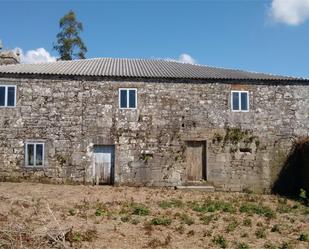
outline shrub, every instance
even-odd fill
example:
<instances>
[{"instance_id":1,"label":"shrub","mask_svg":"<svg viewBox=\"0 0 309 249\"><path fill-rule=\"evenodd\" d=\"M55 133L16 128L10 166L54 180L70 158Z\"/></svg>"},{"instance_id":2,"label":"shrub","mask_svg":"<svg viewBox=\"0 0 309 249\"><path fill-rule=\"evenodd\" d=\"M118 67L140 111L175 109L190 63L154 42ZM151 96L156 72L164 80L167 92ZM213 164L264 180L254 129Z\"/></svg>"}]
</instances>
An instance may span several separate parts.
<instances>
[{"instance_id":1,"label":"shrub","mask_svg":"<svg viewBox=\"0 0 309 249\"><path fill-rule=\"evenodd\" d=\"M164 217L155 217L157 218L153 218L151 221L151 224L154 225L160 225L167 226L171 224L172 222L172 220L168 218Z\"/></svg>"},{"instance_id":2,"label":"shrub","mask_svg":"<svg viewBox=\"0 0 309 249\"><path fill-rule=\"evenodd\" d=\"M150 211L149 208L142 204L133 204L132 207L132 214L136 215L143 216L149 215Z\"/></svg>"},{"instance_id":3,"label":"shrub","mask_svg":"<svg viewBox=\"0 0 309 249\"><path fill-rule=\"evenodd\" d=\"M264 216L268 218L275 218L275 214L273 210L270 208L262 205L258 205L251 203L245 203L240 207L239 211L243 213L247 213L252 215L253 214L258 214L256 215Z\"/></svg>"},{"instance_id":4,"label":"shrub","mask_svg":"<svg viewBox=\"0 0 309 249\"><path fill-rule=\"evenodd\" d=\"M221 248L227 248L228 246L228 244L225 238L221 235L218 235L214 237L212 241L213 241L213 243L217 245Z\"/></svg>"},{"instance_id":5,"label":"shrub","mask_svg":"<svg viewBox=\"0 0 309 249\"><path fill-rule=\"evenodd\" d=\"M309 241L309 235L304 233L300 234L300 235L298 239L300 241Z\"/></svg>"}]
</instances>

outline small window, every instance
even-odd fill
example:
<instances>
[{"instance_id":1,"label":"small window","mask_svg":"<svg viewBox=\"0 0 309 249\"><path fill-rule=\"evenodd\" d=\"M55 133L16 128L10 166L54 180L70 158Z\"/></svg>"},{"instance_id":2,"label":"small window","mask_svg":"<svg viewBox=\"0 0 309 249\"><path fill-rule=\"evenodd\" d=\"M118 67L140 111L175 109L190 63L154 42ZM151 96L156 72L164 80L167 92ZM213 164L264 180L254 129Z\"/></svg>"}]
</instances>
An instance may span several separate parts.
<instances>
[{"instance_id":1,"label":"small window","mask_svg":"<svg viewBox=\"0 0 309 249\"><path fill-rule=\"evenodd\" d=\"M16 86L6 85L0 85L0 107L15 107L16 103Z\"/></svg>"},{"instance_id":2,"label":"small window","mask_svg":"<svg viewBox=\"0 0 309 249\"><path fill-rule=\"evenodd\" d=\"M136 109L137 103L137 89L133 89L130 88L126 89L119 89L119 104L121 109Z\"/></svg>"},{"instance_id":3,"label":"small window","mask_svg":"<svg viewBox=\"0 0 309 249\"><path fill-rule=\"evenodd\" d=\"M27 143L26 146L26 166L31 167L42 167L44 163L44 143Z\"/></svg>"},{"instance_id":4,"label":"small window","mask_svg":"<svg viewBox=\"0 0 309 249\"><path fill-rule=\"evenodd\" d=\"M237 112L248 112L249 110L249 92L247 91L232 91L231 94L231 105L232 111Z\"/></svg>"}]
</instances>

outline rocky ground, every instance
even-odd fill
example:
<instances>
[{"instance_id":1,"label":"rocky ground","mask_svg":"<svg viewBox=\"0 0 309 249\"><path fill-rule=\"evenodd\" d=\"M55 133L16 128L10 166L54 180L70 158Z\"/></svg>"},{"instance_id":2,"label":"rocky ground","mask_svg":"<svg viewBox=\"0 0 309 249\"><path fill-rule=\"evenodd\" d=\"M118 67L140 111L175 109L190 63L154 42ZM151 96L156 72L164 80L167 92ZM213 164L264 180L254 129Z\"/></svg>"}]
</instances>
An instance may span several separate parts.
<instances>
[{"instance_id":1,"label":"rocky ground","mask_svg":"<svg viewBox=\"0 0 309 249\"><path fill-rule=\"evenodd\" d=\"M309 249L309 208L299 202L271 195L260 195L240 193L221 193L187 192L165 188L143 188L123 187L54 185L31 183L0 183L0 248L109 248L191 248L233 248L237 249L260 248L270 249L274 248L286 249L290 248Z\"/></svg>"}]
</instances>

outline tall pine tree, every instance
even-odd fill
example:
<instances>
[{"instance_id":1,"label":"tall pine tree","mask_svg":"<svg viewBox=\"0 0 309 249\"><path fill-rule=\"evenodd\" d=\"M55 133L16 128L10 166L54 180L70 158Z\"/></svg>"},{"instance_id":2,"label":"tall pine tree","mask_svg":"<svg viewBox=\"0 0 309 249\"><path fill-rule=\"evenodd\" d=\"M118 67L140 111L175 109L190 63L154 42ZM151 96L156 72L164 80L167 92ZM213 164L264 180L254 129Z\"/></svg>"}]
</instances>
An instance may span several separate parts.
<instances>
[{"instance_id":1,"label":"tall pine tree","mask_svg":"<svg viewBox=\"0 0 309 249\"><path fill-rule=\"evenodd\" d=\"M57 41L53 44L53 48L58 52L60 56L59 60L64 60L83 59L85 58L85 54L87 51L86 47L80 36L80 32L84 31L82 23L77 21L75 13L71 10L65 15L60 19L59 24L61 30L57 35Z\"/></svg>"}]
</instances>

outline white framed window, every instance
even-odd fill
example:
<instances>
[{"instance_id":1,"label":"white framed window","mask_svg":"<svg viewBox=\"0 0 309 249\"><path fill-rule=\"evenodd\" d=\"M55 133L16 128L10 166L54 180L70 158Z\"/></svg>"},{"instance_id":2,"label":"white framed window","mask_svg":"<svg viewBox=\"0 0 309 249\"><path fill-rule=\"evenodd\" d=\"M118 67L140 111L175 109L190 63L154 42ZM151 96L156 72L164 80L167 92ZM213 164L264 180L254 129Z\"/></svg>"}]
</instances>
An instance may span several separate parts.
<instances>
[{"instance_id":1,"label":"white framed window","mask_svg":"<svg viewBox=\"0 0 309 249\"><path fill-rule=\"evenodd\" d=\"M15 107L16 105L16 86L14 85L0 85L0 107Z\"/></svg>"},{"instance_id":2,"label":"white framed window","mask_svg":"<svg viewBox=\"0 0 309 249\"><path fill-rule=\"evenodd\" d=\"M122 109L136 109L137 107L137 89L135 88L120 88L119 91L119 108Z\"/></svg>"},{"instance_id":3,"label":"white framed window","mask_svg":"<svg viewBox=\"0 0 309 249\"><path fill-rule=\"evenodd\" d=\"M249 92L247 91L231 91L231 110L234 112L249 112Z\"/></svg>"},{"instance_id":4,"label":"white framed window","mask_svg":"<svg viewBox=\"0 0 309 249\"><path fill-rule=\"evenodd\" d=\"M43 167L44 165L44 158L45 148L44 143L40 142L27 142L25 146L25 166L28 167Z\"/></svg>"}]
</instances>

